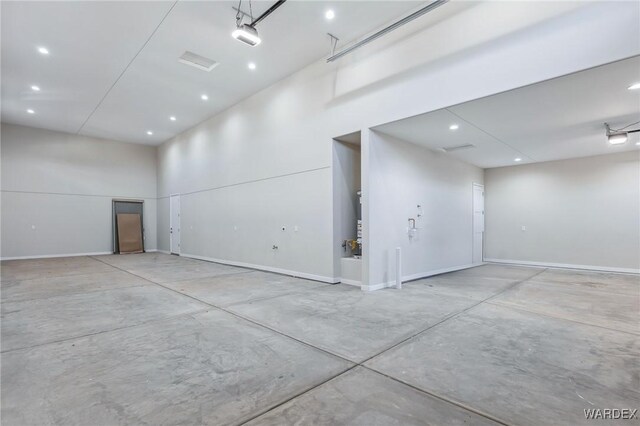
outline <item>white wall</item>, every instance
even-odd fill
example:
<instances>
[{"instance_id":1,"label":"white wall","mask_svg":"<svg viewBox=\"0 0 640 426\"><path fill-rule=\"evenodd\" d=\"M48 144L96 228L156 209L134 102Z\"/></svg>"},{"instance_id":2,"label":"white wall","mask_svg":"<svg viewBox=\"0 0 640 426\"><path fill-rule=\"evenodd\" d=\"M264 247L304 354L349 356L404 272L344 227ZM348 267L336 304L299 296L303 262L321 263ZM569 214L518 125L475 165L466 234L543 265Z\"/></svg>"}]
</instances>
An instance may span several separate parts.
<instances>
[{"instance_id":1,"label":"white wall","mask_svg":"<svg viewBox=\"0 0 640 426\"><path fill-rule=\"evenodd\" d=\"M634 272L640 272L640 151L490 169L485 171L486 231L485 258L489 260L547 264L563 264L568 266Z\"/></svg>"},{"instance_id":2,"label":"white wall","mask_svg":"<svg viewBox=\"0 0 640 426\"><path fill-rule=\"evenodd\" d=\"M332 139L337 136L551 78L639 54L640 42L637 37L639 4L635 2L574 3L570 2L488 2L474 4L422 30L420 20L367 47L332 64L319 61L245 100L162 145L158 151L159 247L168 250L168 195L174 193L184 194L182 209L183 253L308 274L329 280L338 277L333 254ZM236 222L239 229L252 229L240 239L233 227ZM282 247L276 256L270 248L276 242ZM301 227L298 234L289 231L296 224ZM617 22L616 31L610 31L610 22ZM279 227L284 224L289 226L283 234Z\"/></svg>"},{"instance_id":3,"label":"white wall","mask_svg":"<svg viewBox=\"0 0 640 426\"><path fill-rule=\"evenodd\" d=\"M370 141L369 164L369 198L370 242L369 261L370 265L369 288L395 282L396 265L395 258L395 247L401 247L403 280L415 279L449 270L471 266L473 249L472 226L473 213L472 194L473 183L483 183L483 170L439 153L381 133L372 132ZM408 238L408 218L416 218L417 236Z\"/></svg>"},{"instance_id":4,"label":"white wall","mask_svg":"<svg viewBox=\"0 0 640 426\"><path fill-rule=\"evenodd\" d=\"M156 147L122 143L3 123L1 127L1 233L1 258L112 252L112 198L144 199L145 249L156 249L157 212L156 205Z\"/></svg>"}]
</instances>

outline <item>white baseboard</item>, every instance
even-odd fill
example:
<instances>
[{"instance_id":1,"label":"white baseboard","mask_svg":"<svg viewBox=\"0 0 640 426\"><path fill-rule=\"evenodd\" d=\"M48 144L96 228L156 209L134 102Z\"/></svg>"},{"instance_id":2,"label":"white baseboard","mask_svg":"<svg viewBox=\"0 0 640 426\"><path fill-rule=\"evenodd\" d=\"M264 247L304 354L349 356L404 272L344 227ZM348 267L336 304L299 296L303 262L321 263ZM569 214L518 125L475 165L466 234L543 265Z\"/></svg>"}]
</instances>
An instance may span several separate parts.
<instances>
[{"instance_id":1,"label":"white baseboard","mask_svg":"<svg viewBox=\"0 0 640 426\"><path fill-rule=\"evenodd\" d=\"M41 255L27 256L3 257L0 258L1 261L10 260L19 260L38 259L55 258L72 257L93 256L114 254L110 251L106 252L94 252L80 253L58 254Z\"/></svg>"},{"instance_id":2,"label":"white baseboard","mask_svg":"<svg viewBox=\"0 0 640 426\"><path fill-rule=\"evenodd\" d=\"M565 269L569 269L586 270L600 272L607 272L631 274L640 274L640 269L611 267L588 265L567 264L529 261L502 259L487 258L485 261L490 263L515 265L520 266L539 267L543 267Z\"/></svg>"},{"instance_id":3,"label":"white baseboard","mask_svg":"<svg viewBox=\"0 0 640 426\"><path fill-rule=\"evenodd\" d=\"M343 284L361 287L362 283L359 281L344 278L340 278L339 281L339 282Z\"/></svg>"},{"instance_id":4,"label":"white baseboard","mask_svg":"<svg viewBox=\"0 0 640 426\"><path fill-rule=\"evenodd\" d=\"M190 258L234 266L258 270L270 272L317 281L333 284L339 283L339 278L328 277L324 276L279 268L262 265L258 265L244 262L240 262L221 259L211 258L210 257L181 253L182 257Z\"/></svg>"},{"instance_id":5,"label":"white baseboard","mask_svg":"<svg viewBox=\"0 0 640 426\"><path fill-rule=\"evenodd\" d=\"M382 289L391 287L395 287L395 282L388 282L386 283L382 283L371 285L361 285L360 287L362 291L374 291Z\"/></svg>"},{"instance_id":6,"label":"white baseboard","mask_svg":"<svg viewBox=\"0 0 640 426\"><path fill-rule=\"evenodd\" d=\"M445 268L429 271L423 272L402 277L402 282L403 284L408 282L417 280L440 274L462 270L467 269L474 267L483 265L484 262L480 263L470 264ZM381 283L372 285L362 285L361 288L364 291L373 291L385 288L392 288L396 287L396 283L394 279L394 281L389 281L385 283Z\"/></svg>"},{"instance_id":7,"label":"white baseboard","mask_svg":"<svg viewBox=\"0 0 640 426\"><path fill-rule=\"evenodd\" d=\"M155 249L151 250L146 250L146 252L156 252L166 254L172 254L168 251L159 249Z\"/></svg>"}]
</instances>

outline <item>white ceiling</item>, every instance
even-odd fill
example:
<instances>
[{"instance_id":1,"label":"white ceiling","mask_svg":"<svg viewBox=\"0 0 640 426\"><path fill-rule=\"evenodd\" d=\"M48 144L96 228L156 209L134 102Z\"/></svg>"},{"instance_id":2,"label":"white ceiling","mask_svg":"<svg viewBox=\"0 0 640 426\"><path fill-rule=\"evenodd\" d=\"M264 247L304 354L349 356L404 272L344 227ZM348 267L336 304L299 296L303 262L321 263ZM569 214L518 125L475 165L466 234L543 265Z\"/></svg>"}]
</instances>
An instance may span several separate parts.
<instances>
[{"instance_id":1,"label":"white ceiling","mask_svg":"<svg viewBox=\"0 0 640 426\"><path fill-rule=\"evenodd\" d=\"M130 1L78 2L5 2L1 3L2 25L2 121L12 123L137 143L158 144L164 141L328 54L330 45L327 31L338 36L342 43L355 39L419 7L426 2L404 1L288 1L257 26L263 43L253 49L231 38L230 33L235 27L235 1L134 2ZM209 73L179 63L178 58L186 49L221 63ZM256 17L275 1L253 1L253 12ZM333 9L337 17L329 22L324 16L326 9ZM39 46L46 46L51 54L45 57L36 52ZM246 65L251 61L257 63L257 69L251 72ZM42 89L36 93L29 88L35 84ZM209 102L199 99L202 93L208 94ZM174 123L168 119L171 115L178 117ZM35 114L26 114L28 108L35 110Z\"/></svg>"},{"instance_id":2,"label":"white ceiling","mask_svg":"<svg viewBox=\"0 0 640 426\"><path fill-rule=\"evenodd\" d=\"M374 130L435 150L472 143L476 148L450 152L451 156L483 168L497 167L516 164L513 159L522 158L521 163L529 163L581 157L639 149L640 133L633 133L626 144L614 146L607 143L603 122L608 122L612 128L619 128L640 120L640 90L631 91L627 89L632 83L640 82L640 56L598 67L429 113L378 126ZM460 125L456 131L449 130L449 126L454 123ZM630 128L640 128L639 124Z\"/></svg>"}]
</instances>

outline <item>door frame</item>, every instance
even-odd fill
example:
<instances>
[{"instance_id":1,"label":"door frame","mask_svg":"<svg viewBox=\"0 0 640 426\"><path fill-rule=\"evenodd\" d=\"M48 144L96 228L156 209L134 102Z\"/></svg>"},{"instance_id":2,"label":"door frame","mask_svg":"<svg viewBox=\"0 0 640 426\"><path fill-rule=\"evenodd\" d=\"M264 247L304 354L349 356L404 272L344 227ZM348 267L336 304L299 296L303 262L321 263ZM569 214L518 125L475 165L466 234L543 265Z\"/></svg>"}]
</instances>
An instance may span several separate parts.
<instances>
[{"instance_id":1,"label":"door frame","mask_svg":"<svg viewBox=\"0 0 640 426\"><path fill-rule=\"evenodd\" d=\"M483 229L481 237L480 258L480 263L484 263L484 237L486 230L485 202L485 185L483 184L473 182L472 187L472 263L475 264L475 236L476 232L475 227L475 192L476 188L480 188L482 192L483 207L482 212Z\"/></svg>"},{"instance_id":2,"label":"door frame","mask_svg":"<svg viewBox=\"0 0 640 426\"><path fill-rule=\"evenodd\" d=\"M169 215L169 250L170 254L180 255L181 251L180 250L181 235L180 230L181 214L181 195L178 193L174 194L170 194L169 199L170 204ZM174 217L173 210L176 206L174 205L173 200L176 196L178 201L177 205L177 224L172 223ZM177 247L174 247L174 240L173 236L174 232L174 225L175 225L177 237Z\"/></svg>"}]
</instances>

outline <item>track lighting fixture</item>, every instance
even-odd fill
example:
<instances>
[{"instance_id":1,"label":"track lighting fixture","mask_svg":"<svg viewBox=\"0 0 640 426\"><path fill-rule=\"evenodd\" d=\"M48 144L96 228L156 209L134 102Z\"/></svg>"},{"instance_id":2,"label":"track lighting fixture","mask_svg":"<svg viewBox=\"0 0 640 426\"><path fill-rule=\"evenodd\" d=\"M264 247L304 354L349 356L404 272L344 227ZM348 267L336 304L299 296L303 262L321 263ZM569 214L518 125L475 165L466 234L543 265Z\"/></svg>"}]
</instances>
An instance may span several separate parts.
<instances>
[{"instance_id":1,"label":"track lighting fixture","mask_svg":"<svg viewBox=\"0 0 640 426\"><path fill-rule=\"evenodd\" d=\"M235 8L236 12L236 28L232 33L232 37L250 46L256 46L261 43L256 26L260 22L279 7L287 0L279 0L260 16L254 19L252 11L252 2L249 0L249 12L248 14L242 11L242 0L239 0L238 8ZM247 24L242 22L245 16L248 16L251 20L251 22Z\"/></svg>"},{"instance_id":2,"label":"track lighting fixture","mask_svg":"<svg viewBox=\"0 0 640 426\"><path fill-rule=\"evenodd\" d=\"M630 130L624 130L634 125L640 124L640 120L639 122L632 123L622 128L618 129L612 129L608 123L604 123L606 134L608 141L611 145L618 145L623 144L627 142L629 133L633 133L640 132L640 129Z\"/></svg>"},{"instance_id":3,"label":"track lighting fixture","mask_svg":"<svg viewBox=\"0 0 640 426\"><path fill-rule=\"evenodd\" d=\"M261 43L261 40L258 34L257 30L248 24L243 24L234 31L232 33L232 37L236 39L253 47Z\"/></svg>"}]
</instances>

